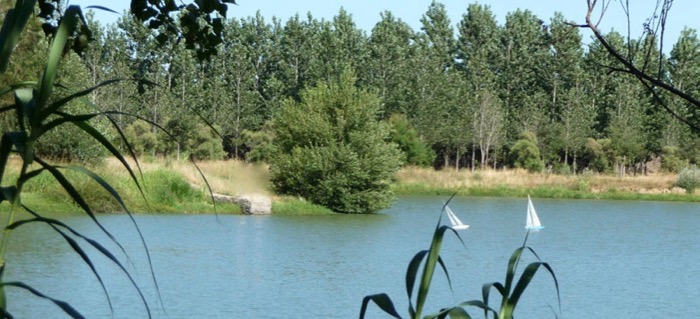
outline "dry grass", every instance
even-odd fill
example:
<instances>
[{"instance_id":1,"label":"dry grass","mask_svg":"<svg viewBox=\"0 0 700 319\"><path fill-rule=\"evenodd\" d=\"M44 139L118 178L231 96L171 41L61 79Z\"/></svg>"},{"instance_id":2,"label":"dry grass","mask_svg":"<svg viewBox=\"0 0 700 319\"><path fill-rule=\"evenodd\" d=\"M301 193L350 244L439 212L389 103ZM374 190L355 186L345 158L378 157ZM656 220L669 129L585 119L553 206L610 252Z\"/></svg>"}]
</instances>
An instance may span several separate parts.
<instances>
[{"instance_id":1,"label":"dry grass","mask_svg":"<svg viewBox=\"0 0 700 319\"><path fill-rule=\"evenodd\" d=\"M239 161L230 160L226 161L209 161L197 162L197 165L205 175L207 181L213 192L221 194L232 195L241 195L247 193L269 194L268 186L269 182L267 167L259 165L246 163ZM191 184L197 187L206 188L206 183L196 168L191 162L185 161L164 160L158 161L147 161L139 160L140 168L145 172L157 169L171 169L179 173ZM107 164L108 168L113 172L117 170L122 171L126 174L126 170L122 167L120 163L114 159L108 159ZM137 169L135 165L130 164L133 169Z\"/></svg>"},{"instance_id":2,"label":"dry grass","mask_svg":"<svg viewBox=\"0 0 700 319\"><path fill-rule=\"evenodd\" d=\"M244 193L269 194L268 188L269 180L267 167L259 165L230 160L228 161L209 161L198 163L199 167L206 177L209 184L213 191L217 193L232 195L240 195ZM192 163L186 162L179 162L172 165L172 168L181 173L192 184L204 187L205 183L201 176Z\"/></svg>"},{"instance_id":3,"label":"dry grass","mask_svg":"<svg viewBox=\"0 0 700 319\"><path fill-rule=\"evenodd\" d=\"M558 187L574 189L584 187L593 193L604 192L613 189L620 191L648 194L673 193L684 193L683 189L673 187L677 176L673 174L661 174L620 177L608 175L573 175L569 176L537 173L530 173L524 170L489 170L472 172L468 170L456 171L452 169L448 169L437 171L430 169L411 167L407 167L400 170L396 175L399 183L409 185L423 185L429 188L446 189L454 189L478 187L483 188L491 188L503 186L519 188Z\"/></svg>"}]
</instances>

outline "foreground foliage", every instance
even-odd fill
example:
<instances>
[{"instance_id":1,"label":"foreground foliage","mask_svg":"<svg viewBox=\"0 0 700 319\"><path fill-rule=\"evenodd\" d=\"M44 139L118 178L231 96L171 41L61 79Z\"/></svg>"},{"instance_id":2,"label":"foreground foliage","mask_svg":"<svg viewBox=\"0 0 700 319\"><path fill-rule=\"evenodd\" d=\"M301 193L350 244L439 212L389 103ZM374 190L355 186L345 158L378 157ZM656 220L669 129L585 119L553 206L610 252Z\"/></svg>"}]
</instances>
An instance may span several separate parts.
<instances>
[{"instance_id":1,"label":"foreground foliage","mask_svg":"<svg viewBox=\"0 0 700 319\"><path fill-rule=\"evenodd\" d=\"M485 283L482 288L482 300L469 300L424 316L424 308L431 286L434 273L438 265L442 268L449 283L450 279L447 268L440 255L445 233L451 231L462 241L457 231L446 225L441 225L442 214L438 221L429 249L418 252L412 259L408 266L406 274L406 288L409 304L409 311L408 318L472 318L468 310L473 309L483 313L484 318L513 319L516 308L520 299L537 272L542 268L550 274L554 282L558 300L559 298L559 285L553 270L548 263L540 261L539 257L531 247L527 246L527 234L522 246L513 251L508 263L504 282L497 282ZM386 313L396 318L403 318L396 310L390 297L385 293L364 296L359 318L364 319L369 303L373 302ZM517 278L519 264L523 253L528 251L533 254L538 260L527 265ZM500 296L500 306L495 306L491 301L491 293L494 289ZM417 277L422 264L423 270L421 276ZM443 212L449 203L449 199L443 207Z\"/></svg>"},{"instance_id":2,"label":"foreground foliage","mask_svg":"<svg viewBox=\"0 0 700 319\"><path fill-rule=\"evenodd\" d=\"M88 97L100 88L121 81L112 79L101 82L94 81L86 90L81 80L65 76L59 84L63 72L79 77L83 74L68 63L62 72L61 66L74 53L83 54L93 35L80 7L69 6L63 10L62 1L36 0L19 0L0 5L4 15L0 32L0 96L3 133L0 142L0 202L10 202L10 210L3 213L3 229L0 241L0 318L12 318L5 293L7 288L22 289L37 297L52 302L67 315L74 318L84 317L70 304L46 295L26 283L6 281L4 269L9 266L6 255L12 231L27 224L43 224L65 241L90 269L96 280L100 283L107 302L112 310L111 297L100 273L84 247L94 249L120 269L138 293L150 319L151 314L148 302L131 274L119 259L101 243L83 235L62 221L45 217L22 200L23 191L30 181L49 176L63 189L63 194L91 218L97 228L126 255L126 250L100 222L91 206L71 175L82 175L93 182L93 189L101 189L120 210L131 215L120 195L105 179L85 167L52 163L44 155L67 158L86 159L100 153L61 155L66 145L81 143L88 145L84 149L100 149L116 158L129 173L131 179L143 197L139 180L129 164L102 127L112 125L129 153L134 154L116 122L110 115L128 115L121 112L101 112ZM234 0L211 0L197 1L197 5L176 4L172 1L155 4L142 0L131 0L131 8L139 23L148 22L150 28L162 30L157 41L166 41L172 37L183 39L187 47L195 50L202 60L217 51L214 47L222 41L222 17L212 18L211 14L218 13L225 18L226 4ZM24 31L35 47L40 42L37 22L43 23L42 28L49 42L47 55L39 54L45 61L37 60L31 43L22 48L13 56ZM37 81L29 81L25 78L14 79L12 64L35 66L42 71ZM196 196L182 193L190 189L189 185L173 180L168 186L168 190L183 196ZM135 220L131 218L147 256L154 286L158 288L146 244ZM19 159L21 168L17 174L8 174L10 157ZM64 144L66 128L71 128L70 138L78 140ZM32 216L28 219L18 219L19 211L26 211ZM174 14L180 12L179 24L175 24ZM30 71L22 76L34 76Z\"/></svg>"},{"instance_id":3,"label":"foreground foliage","mask_svg":"<svg viewBox=\"0 0 700 319\"><path fill-rule=\"evenodd\" d=\"M288 101L273 122L275 154L270 161L270 179L276 191L282 194L300 196L314 203L322 205L334 211L344 213L371 213L388 207L392 199L389 187L394 172L399 168L401 154L396 145L388 141L389 127L378 119L378 100L375 95L355 87L355 78L346 72L340 79L302 92L300 102Z\"/></svg>"}]
</instances>

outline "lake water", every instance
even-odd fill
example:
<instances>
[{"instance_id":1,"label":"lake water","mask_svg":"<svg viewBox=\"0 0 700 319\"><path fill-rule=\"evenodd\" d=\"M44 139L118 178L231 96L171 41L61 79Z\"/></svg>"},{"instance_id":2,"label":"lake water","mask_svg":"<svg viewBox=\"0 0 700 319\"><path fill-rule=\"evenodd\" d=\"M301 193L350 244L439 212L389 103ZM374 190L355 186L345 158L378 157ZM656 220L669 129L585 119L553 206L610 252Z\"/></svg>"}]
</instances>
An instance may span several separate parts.
<instances>
[{"instance_id":1,"label":"lake water","mask_svg":"<svg viewBox=\"0 0 700 319\"><path fill-rule=\"evenodd\" d=\"M364 295L384 292L391 296L399 312L405 316L408 305L404 278L407 265L416 252L428 248L445 197L402 197L389 209L378 215L296 216L162 215L140 215L136 217L148 245L163 303L158 300L139 237L126 215L103 215L98 218L123 245L129 259L116 247L111 246L141 288L155 318L357 318ZM680 203L533 199L545 229L531 234L527 242L543 260L551 264L559 281L561 297L560 318L636 318L697 317L700 313L700 204ZM426 311L430 313L466 300L480 299L482 283L503 281L509 255L523 243L526 199L455 198L450 207L471 228L460 232L464 247L456 236L449 235L444 243L443 256L452 281L452 292L442 272L436 272ZM13 233L5 279L22 281L53 297L70 302L88 318L112 318L105 296L90 270L62 239L44 225L23 227ZM115 307L113 318L146 318L145 311L137 293L123 274L93 249L86 248L100 272ZM559 309L553 282L546 272L538 272L516 310L517 318L552 318ZM8 288L9 308L16 318L66 318L56 306L15 288ZM61 216L62 220L88 235L108 243L87 217ZM370 305L367 318L389 318L374 305ZM536 260L529 255L522 261L529 262ZM475 309L470 312L479 318L481 313Z\"/></svg>"}]
</instances>

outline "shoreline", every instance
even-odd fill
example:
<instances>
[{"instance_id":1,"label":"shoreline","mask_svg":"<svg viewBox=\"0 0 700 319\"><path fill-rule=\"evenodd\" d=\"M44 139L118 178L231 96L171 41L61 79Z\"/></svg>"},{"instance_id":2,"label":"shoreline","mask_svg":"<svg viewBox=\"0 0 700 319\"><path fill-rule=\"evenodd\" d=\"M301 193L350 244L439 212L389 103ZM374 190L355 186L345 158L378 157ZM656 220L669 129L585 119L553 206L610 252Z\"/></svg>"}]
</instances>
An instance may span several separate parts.
<instances>
[{"instance_id":1,"label":"shoreline","mask_svg":"<svg viewBox=\"0 0 700 319\"><path fill-rule=\"evenodd\" d=\"M405 196L449 196L455 193L462 197L508 197L521 198L529 195L535 198L695 202L700 202L700 191L690 194L675 186L676 174L662 174L619 177L607 175L560 175L532 173L517 170L499 171L440 170L411 167L405 167L396 173L390 189L396 197ZM191 163L142 161L144 191L147 199L142 196L127 173L117 169L109 159L103 164L92 169L115 187L131 212L138 213L218 214L242 214L237 204L217 203L215 209L208 191ZM198 163L214 193L236 196L250 192L264 193L272 198L272 214L286 215L303 214L307 215L333 214L329 210L296 197L275 195L268 188L267 167L235 161L212 161ZM38 180L29 184L23 195L23 203L38 212L79 212L80 210L53 179L48 176L39 176ZM77 175L72 177L77 188L94 208L95 212L104 213L121 212L120 206L89 178ZM0 212L9 210L10 204L1 204Z\"/></svg>"}]
</instances>

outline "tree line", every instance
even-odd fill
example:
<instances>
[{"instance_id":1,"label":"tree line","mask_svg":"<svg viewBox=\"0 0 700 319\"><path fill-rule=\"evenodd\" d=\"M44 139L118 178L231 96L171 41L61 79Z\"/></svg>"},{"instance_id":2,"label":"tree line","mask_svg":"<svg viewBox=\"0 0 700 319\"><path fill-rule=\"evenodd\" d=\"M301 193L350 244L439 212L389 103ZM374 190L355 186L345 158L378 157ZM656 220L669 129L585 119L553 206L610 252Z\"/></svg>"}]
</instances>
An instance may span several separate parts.
<instances>
[{"instance_id":1,"label":"tree line","mask_svg":"<svg viewBox=\"0 0 700 319\"><path fill-rule=\"evenodd\" d=\"M391 138L403 151L405 164L474 169L516 167L536 171L549 170L560 173L645 171L646 163L660 158L663 169L674 172L700 161L700 140L697 133L661 109L650 92L632 77L610 71L620 66L597 41L585 47L580 31L557 12L547 23L526 9L508 13L502 26L487 5L471 4L456 25L448 18L445 6L434 1L421 18L421 30L415 30L388 11L381 13L381 19L369 33L358 28L349 13L342 9L330 20L297 15L285 21L275 18L267 22L262 15L222 21L223 42L218 46L218 54L202 61L182 40L157 38L159 33L127 14L114 24L103 25L88 16L88 23L95 41L81 54L71 54L65 63L67 83L89 86L111 79L147 79L143 81L124 80L93 93L89 99L103 110L117 110L116 120L139 154L179 156L184 153L201 158L234 158L256 161L267 161L274 147L275 132L271 120L283 112L288 100L299 101L304 90L336 81L348 70L354 75L356 88L375 94L380 103L376 116L392 125ZM684 29L668 55L658 60L659 39L652 35L630 40L615 32L605 34L610 43L649 70L659 70L660 76L691 95L700 89L700 42L694 29ZM72 133L64 133L48 144L65 153L56 156L77 157L82 153L69 151ZM684 101L671 98L670 108L681 115L692 111ZM43 40L39 36L25 50L40 50ZM213 126L206 125L199 117L209 120ZM172 134L163 134L159 127L167 129ZM213 129L224 137L222 144ZM137 113L138 117L120 116Z\"/></svg>"}]
</instances>

